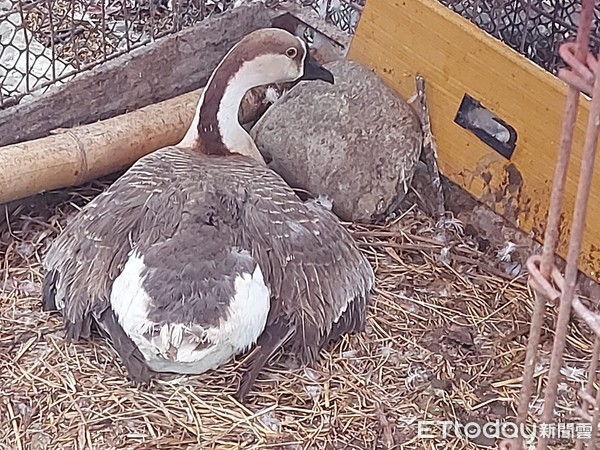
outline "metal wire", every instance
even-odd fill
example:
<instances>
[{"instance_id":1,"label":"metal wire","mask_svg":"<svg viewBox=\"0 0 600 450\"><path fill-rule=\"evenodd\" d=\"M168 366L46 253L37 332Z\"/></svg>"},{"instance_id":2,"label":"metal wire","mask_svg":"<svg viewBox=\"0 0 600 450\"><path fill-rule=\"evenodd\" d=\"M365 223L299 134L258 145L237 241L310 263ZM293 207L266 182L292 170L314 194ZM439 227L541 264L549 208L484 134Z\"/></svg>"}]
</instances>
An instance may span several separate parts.
<instances>
[{"instance_id":1,"label":"metal wire","mask_svg":"<svg viewBox=\"0 0 600 450\"><path fill-rule=\"evenodd\" d=\"M0 109L17 104L24 96L32 93L43 94L48 87L71 78L81 72L160 38L196 24L215 13L219 13L242 4L242 0L0 0ZM364 0L295 0L304 6L313 8L323 18L349 33L354 33ZM280 0L263 0L267 4L276 3Z\"/></svg>"},{"instance_id":2,"label":"metal wire","mask_svg":"<svg viewBox=\"0 0 600 450\"><path fill-rule=\"evenodd\" d=\"M18 103L22 97L33 92L43 93L48 86L64 81L87 69L162 37L198 23L211 15L237 6L242 0L0 0L0 109ZM557 49L562 42L575 36L581 8L581 0L438 0L444 5L471 21L545 69L555 74L562 65ZM313 9L322 17L350 34L354 34L365 0L291 0ZM595 54L600 48L600 4L595 10L590 47ZM268 5L282 0L263 0Z\"/></svg>"},{"instance_id":3,"label":"metal wire","mask_svg":"<svg viewBox=\"0 0 600 450\"><path fill-rule=\"evenodd\" d=\"M558 305L559 309L549 371L544 394L544 406L540 422L548 425L552 420L569 321L572 309L600 337L600 317L586 308L575 293L578 264L596 154L599 130L598 119L600 115L600 79L596 79L593 92L593 97L589 115L572 226L570 233L569 248L564 278L554 264L554 255L561 213L561 206L567 168L570 158L573 132L577 111L579 92L571 87L568 94L564 117L561 142L554 180L543 254L530 257L527 263L531 286L536 290L536 303L531 325L517 420L520 425L525 422L532 389L533 376L546 299ZM600 391L593 397L600 342L597 337L594 347L586 390L581 393L583 401L579 416L592 424L592 437L587 448L594 448L599 417L597 403L600 398ZM589 44L588 37L596 19L597 13L594 0L584 0L584 7L577 19L580 23L577 38L578 47L576 57L580 61L584 59ZM523 442L520 437L512 442L504 441L499 445L501 449L521 450ZM541 436L536 449L545 450L548 446L548 437ZM584 442L580 440L576 443L577 449L583 448ZM591 404L594 411L590 416L587 410Z\"/></svg>"},{"instance_id":4,"label":"metal wire","mask_svg":"<svg viewBox=\"0 0 600 450\"><path fill-rule=\"evenodd\" d=\"M563 64L558 54L558 47L566 40L573 40L577 32L582 4L582 0L440 0L440 2L477 25L486 32L500 40L535 63L554 74ZM590 44L593 53L597 54L600 47L600 5L596 4Z\"/></svg>"}]
</instances>

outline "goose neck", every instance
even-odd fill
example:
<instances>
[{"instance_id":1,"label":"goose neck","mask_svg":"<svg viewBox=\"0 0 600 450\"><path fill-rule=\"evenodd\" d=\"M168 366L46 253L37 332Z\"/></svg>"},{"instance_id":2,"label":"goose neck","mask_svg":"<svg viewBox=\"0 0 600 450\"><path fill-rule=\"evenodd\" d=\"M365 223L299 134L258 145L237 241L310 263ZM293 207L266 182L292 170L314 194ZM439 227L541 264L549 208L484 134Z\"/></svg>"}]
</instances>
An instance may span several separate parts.
<instances>
[{"instance_id":1,"label":"goose neck","mask_svg":"<svg viewBox=\"0 0 600 450\"><path fill-rule=\"evenodd\" d=\"M226 58L221 65L217 68L209 80L200 98L192 125L179 145L198 147L204 154L219 155L228 155L232 153L236 153L251 157L263 163L264 161L252 139L239 122L239 112L243 98L248 90L265 83L261 79L260 68L253 67L246 62L239 64L234 60Z\"/></svg>"}]
</instances>

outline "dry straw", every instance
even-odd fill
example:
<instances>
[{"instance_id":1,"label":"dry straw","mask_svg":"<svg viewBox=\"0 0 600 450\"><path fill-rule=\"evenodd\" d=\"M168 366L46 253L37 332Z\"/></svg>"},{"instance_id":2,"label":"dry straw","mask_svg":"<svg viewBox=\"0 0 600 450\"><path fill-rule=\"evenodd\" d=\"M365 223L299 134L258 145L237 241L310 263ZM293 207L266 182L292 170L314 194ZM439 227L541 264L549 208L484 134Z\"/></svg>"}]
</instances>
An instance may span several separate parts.
<instances>
[{"instance_id":1,"label":"dry straw","mask_svg":"<svg viewBox=\"0 0 600 450\"><path fill-rule=\"evenodd\" d=\"M377 282L366 333L345 338L322 354L322 362L315 368L300 368L286 355L282 355L262 374L245 407L231 398L240 378L236 369L242 359L201 377L174 377L156 382L146 390L133 387L126 379L112 347L103 339L66 345L59 317L40 311L41 264L46 246L64 225L69 216L108 185L107 179L74 189L53 192L8 214L0 237L0 449L144 449L148 448L229 449L245 448L384 449L482 448L494 442L484 438L468 441L459 436L418 439L418 420L455 420L461 423L513 418L521 376L532 303L523 275L513 280L496 265L496 248L482 253L457 227L446 229L446 243L435 237L439 233L428 218L414 209L386 227L348 225L376 270ZM557 413L569 421L574 393L586 378L584 357L592 349L586 333L573 325L567 345L566 382L561 385ZM531 419L540 408L540 395L548 359L540 362ZM553 312L543 333L544 356L551 345L550 323L555 317Z\"/></svg>"}]
</instances>

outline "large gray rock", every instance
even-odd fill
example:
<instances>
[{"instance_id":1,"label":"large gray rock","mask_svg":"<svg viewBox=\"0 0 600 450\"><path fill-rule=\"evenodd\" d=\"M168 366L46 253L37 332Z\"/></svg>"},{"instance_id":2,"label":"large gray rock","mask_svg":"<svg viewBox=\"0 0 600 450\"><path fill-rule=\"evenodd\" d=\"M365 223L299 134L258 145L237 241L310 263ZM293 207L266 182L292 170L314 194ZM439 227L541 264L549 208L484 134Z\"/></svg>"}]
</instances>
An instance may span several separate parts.
<instances>
[{"instance_id":1,"label":"large gray rock","mask_svg":"<svg viewBox=\"0 0 600 450\"><path fill-rule=\"evenodd\" d=\"M412 108L379 78L373 71L349 61L336 61L326 65L335 75L335 85L318 82L300 83L268 109L251 131L252 137L271 168L280 174L292 187L306 190L315 196L324 195L333 200L333 210L343 220L365 222L380 220L398 207L405 194L421 151L423 136L419 121Z\"/></svg>"}]
</instances>

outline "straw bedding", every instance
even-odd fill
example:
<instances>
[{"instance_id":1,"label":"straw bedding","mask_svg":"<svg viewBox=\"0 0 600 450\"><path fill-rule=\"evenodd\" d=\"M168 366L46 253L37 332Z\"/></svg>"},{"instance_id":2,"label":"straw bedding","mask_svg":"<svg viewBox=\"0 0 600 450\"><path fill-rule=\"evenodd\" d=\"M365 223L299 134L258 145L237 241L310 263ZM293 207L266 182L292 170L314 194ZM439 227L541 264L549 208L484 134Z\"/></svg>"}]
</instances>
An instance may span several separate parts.
<instances>
[{"instance_id":1,"label":"straw bedding","mask_svg":"<svg viewBox=\"0 0 600 450\"><path fill-rule=\"evenodd\" d=\"M113 349L104 338L69 345L64 342L60 318L40 311L43 251L71 214L105 188L110 181L106 179L82 187L49 193L9 214L0 234L0 449L111 449L180 448L385 449L482 448L495 442L484 439L468 441L459 436L418 439L418 420L455 420L461 423L511 419L516 406L532 302L523 276L513 280L496 265L496 249L478 250L476 244L464 236L460 223L447 221L445 244L431 220L414 209L386 227L347 225L376 269L377 282L366 333L344 338L322 354L322 361L314 368L299 368L288 355L279 355L255 386L247 406L240 405L231 397L237 386L240 359L204 376L166 378L143 390L128 383ZM567 344L566 381L561 385L557 413L570 418L574 392L585 378L585 357L592 345L575 324ZM539 411L542 380L548 368L548 357L539 362L537 396L532 404L532 415ZM550 312L543 338L544 354L549 355L554 311Z\"/></svg>"}]
</instances>

